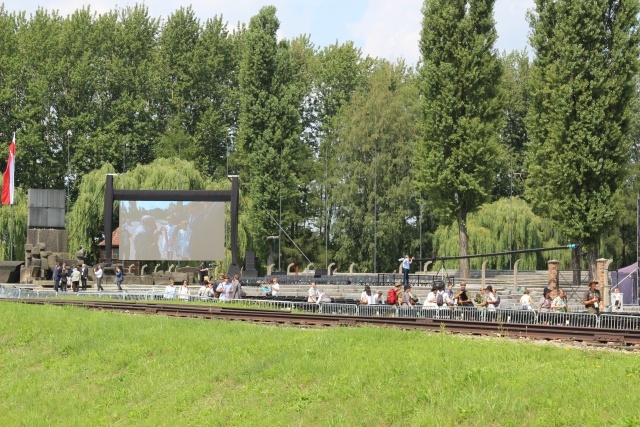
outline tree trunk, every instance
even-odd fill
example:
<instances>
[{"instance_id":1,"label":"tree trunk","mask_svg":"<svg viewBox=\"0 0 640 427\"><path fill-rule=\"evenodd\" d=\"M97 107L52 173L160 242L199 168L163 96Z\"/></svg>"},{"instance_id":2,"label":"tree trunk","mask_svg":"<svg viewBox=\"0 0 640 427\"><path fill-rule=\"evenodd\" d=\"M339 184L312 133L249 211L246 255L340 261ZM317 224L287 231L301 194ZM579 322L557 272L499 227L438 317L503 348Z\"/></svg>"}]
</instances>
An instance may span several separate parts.
<instances>
[{"instance_id":1,"label":"tree trunk","mask_svg":"<svg viewBox=\"0 0 640 427\"><path fill-rule=\"evenodd\" d=\"M595 243L589 246L587 254L588 262L589 276L589 280L596 280L596 276L597 262L599 250L599 243Z\"/></svg>"},{"instance_id":2,"label":"tree trunk","mask_svg":"<svg viewBox=\"0 0 640 427\"><path fill-rule=\"evenodd\" d=\"M464 256L468 255L468 238L466 220L467 222L467 213L462 210L458 212L457 219L459 231L460 256ZM460 259L460 274L461 278L468 279L470 276L470 264L468 258Z\"/></svg>"}]
</instances>

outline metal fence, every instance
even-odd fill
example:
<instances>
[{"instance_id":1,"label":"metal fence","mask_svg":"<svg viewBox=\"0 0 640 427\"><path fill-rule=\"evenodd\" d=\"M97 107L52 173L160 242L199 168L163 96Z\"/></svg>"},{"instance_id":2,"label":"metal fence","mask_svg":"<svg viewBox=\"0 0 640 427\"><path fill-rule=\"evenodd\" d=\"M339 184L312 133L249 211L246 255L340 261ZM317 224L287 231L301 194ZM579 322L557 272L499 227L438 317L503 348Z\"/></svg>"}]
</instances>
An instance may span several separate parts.
<instances>
[{"instance_id":1,"label":"metal fence","mask_svg":"<svg viewBox=\"0 0 640 427\"><path fill-rule=\"evenodd\" d=\"M483 322L495 322L507 324L545 325L624 330L640 330L640 313L605 313L598 315L582 312L539 312L532 310L508 309L498 309L492 310L483 308L458 306L450 307L397 306L385 305L365 305L326 303L319 305L315 303L277 300L257 300L247 299L228 301L194 295L167 295L159 291L135 292L120 291L116 292L96 292L92 291L70 292L55 292L51 290L36 290L12 287L0 286L0 298L25 299L83 298L92 299L137 300L152 300L217 303L221 302L253 306L260 308L278 310L293 310L334 315L378 317L397 317L457 320Z\"/></svg>"}]
</instances>

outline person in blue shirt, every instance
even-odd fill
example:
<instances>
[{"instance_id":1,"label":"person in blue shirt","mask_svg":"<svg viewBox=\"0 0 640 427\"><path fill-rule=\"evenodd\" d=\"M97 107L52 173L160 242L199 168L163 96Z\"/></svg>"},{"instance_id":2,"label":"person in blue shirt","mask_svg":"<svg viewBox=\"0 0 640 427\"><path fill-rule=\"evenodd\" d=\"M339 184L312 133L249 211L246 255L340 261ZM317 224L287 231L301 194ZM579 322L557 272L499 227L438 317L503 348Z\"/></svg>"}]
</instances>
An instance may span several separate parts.
<instances>
[{"instance_id":1,"label":"person in blue shirt","mask_svg":"<svg viewBox=\"0 0 640 427\"><path fill-rule=\"evenodd\" d=\"M409 255L405 255L404 259L402 258L401 258L397 261L402 262L403 279L403 283L405 286L409 284L409 280L410 264L413 262L414 258L409 258Z\"/></svg>"}]
</instances>

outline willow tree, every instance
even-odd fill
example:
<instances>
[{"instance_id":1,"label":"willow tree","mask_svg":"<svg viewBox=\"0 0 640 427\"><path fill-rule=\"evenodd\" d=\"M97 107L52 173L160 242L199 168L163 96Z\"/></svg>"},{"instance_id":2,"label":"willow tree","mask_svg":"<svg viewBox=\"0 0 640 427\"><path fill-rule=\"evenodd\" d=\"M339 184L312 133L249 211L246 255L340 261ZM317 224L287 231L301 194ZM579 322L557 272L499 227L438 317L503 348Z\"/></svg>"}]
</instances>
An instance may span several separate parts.
<instances>
[{"instance_id":1,"label":"willow tree","mask_svg":"<svg viewBox=\"0 0 640 427\"><path fill-rule=\"evenodd\" d=\"M457 220L459 240L459 255L469 255L467 216L488 200L493 186L500 150L498 135L502 113L499 95L501 68L494 45L497 37L493 15L494 0L426 0L423 9L424 16L420 42L423 65L420 71L420 85L423 107L422 140L417 154L418 183L432 208L445 223ZM461 277L469 276L469 261L461 260Z\"/></svg>"},{"instance_id":2,"label":"willow tree","mask_svg":"<svg viewBox=\"0 0 640 427\"><path fill-rule=\"evenodd\" d=\"M24 260L25 253L24 249L26 241L27 231L27 197L25 193L16 187L15 192L14 205L0 205L0 260ZM13 257L11 257L11 242L13 238Z\"/></svg>"},{"instance_id":3,"label":"willow tree","mask_svg":"<svg viewBox=\"0 0 640 427\"><path fill-rule=\"evenodd\" d=\"M559 231L573 243L580 243L588 247L590 272L594 274L600 236L608 231L617 213L611 206L627 172L629 160L629 140L630 102L634 93L633 77L637 71L640 39L638 20L640 9L639 0L536 0L536 10L529 16L532 30L531 44L536 54L531 81L532 100L528 126L531 143L529 147L529 171L526 194L531 201L535 211L553 220ZM573 269L579 268L579 254L576 250Z\"/></svg>"},{"instance_id":4,"label":"willow tree","mask_svg":"<svg viewBox=\"0 0 640 427\"><path fill-rule=\"evenodd\" d=\"M468 217L468 229L471 251L478 254L500 252L511 246L514 250L552 247L558 246L552 223L550 220L535 215L528 204L517 196L513 198L503 198L491 204L486 204ZM570 253L566 251L529 253L517 255L513 259L509 255L487 258L489 269L511 269L516 259L521 260L518 268L526 270L546 269L546 261L551 257L560 261L562 266L567 267L570 260ZM434 245L439 256L455 256L458 250L458 235L456 227L441 225L434 234ZM475 269L480 269L484 258L473 258L470 264ZM445 264L445 268L458 268L458 262Z\"/></svg>"},{"instance_id":5,"label":"willow tree","mask_svg":"<svg viewBox=\"0 0 640 427\"><path fill-rule=\"evenodd\" d=\"M69 236L69 246L72 251L82 247L94 254L98 253L98 242L104 239L104 194L106 178L106 174L113 173L115 169L109 164L105 164L102 168L86 174L79 186L77 198L69 214L68 226ZM141 165L123 174L115 175L114 180L114 187L119 189L142 190L212 190L229 189L229 181L217 181L213 182L202 176L194 163L176 158L168 159L161 158L148 165ZM243 254L246 240L243 226L239 233L239 249ZM119 217L119 203L115 202L113 207L115 219ZM230 253L225 261L225 266L230 264Z\"/></svg>"}]
</instances>

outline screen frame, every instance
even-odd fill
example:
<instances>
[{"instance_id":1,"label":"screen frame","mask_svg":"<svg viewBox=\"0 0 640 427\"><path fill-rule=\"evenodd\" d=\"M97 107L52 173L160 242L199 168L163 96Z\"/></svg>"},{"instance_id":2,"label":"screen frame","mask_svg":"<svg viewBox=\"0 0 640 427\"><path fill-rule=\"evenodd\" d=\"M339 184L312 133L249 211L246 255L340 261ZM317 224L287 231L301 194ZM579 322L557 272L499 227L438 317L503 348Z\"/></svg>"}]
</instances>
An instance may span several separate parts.
<instances>
[{"instance_id":1,"label":"screen frame","mask_svg":"<svg viewBox=\"0 0 640 427\"><path fill-rule=\"evenodd\" d=\"M112 261L113 206L114 201L193 201L216 202L231 202L230 246L232 259L230 271L238 269L238 214L239 184L237 175L227 176L231 182L231 190L130 190L114 189L113 182L114 174L106 174L104 209L105 261L105 265L111 265Z\"/></svg>"}]
</instances>

